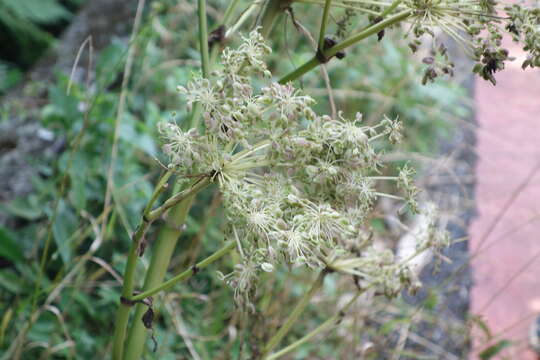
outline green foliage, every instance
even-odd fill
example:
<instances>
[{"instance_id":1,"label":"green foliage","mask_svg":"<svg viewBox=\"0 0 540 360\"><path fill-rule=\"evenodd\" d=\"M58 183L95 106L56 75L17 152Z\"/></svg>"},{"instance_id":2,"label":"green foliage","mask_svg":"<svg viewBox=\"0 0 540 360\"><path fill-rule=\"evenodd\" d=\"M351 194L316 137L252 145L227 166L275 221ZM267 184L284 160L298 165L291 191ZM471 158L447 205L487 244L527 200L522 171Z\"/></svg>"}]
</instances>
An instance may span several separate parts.
<instances>
[{"instance_id":1,"label":"green foliage","mask_svg":"<svg viewBox=\"0 0 540 360\"><path fill-rule=\"evenodd\" d=\"M0 95L17 84L22 80L21 68L26 68L34 62L54 41L52 31L57 32L74 16L70 10L79 6L85 0L69 0L65 1L55 0L0 0L0 29L5 32L0 38L2 42L10 43L1 47L7 51L0 59ZM5 62L9 58L10 62Z\"/></svg>"},{"instance_id":2,"label":"green foliage","mask_svg":"<svg viewBox=\"0 0 540 360\"><path fill-rule=\"evenodd\" d=\"M513 344L509 341L505 339L504 339L499 341L495 344L487 348L480 353L479 356L481 360L487 360L492 359L499 354L503 350Z\"/></svg>"},{"instance_id":3,"label":"green foliage","mask_svg":"<svg viewBox=\"0 0 540 360\"><path fill-rule=\"evenodd\" d=\"M18 243L14 239L14 235L7 229L3 227L0 227L0 256L12 262L17 262L23 260L23 253Z\"/></svg>"},{"instance_id":4,"label":"green foliage","mask_svg":"<svg viewBox=\"0 0 540 360\"><path fill-rule=\"evenodd\" d=\"M70 14L68 10L57 0L42 0L38 1L34 0L0 0L0 5L3 11L12 16L17 20L21 21L26 21L39 24L48 24L53 23L59 20L63 20L68 18Z\"/></svg>"},{"instance_id":5,"label":"green foliage","mask_svg":"<svg viewBox=\"0 0 540 360\"><path fill-rule=\"evenodd\" d=\"M6 62L0 60L0 94L4 92L20 82L22 79L22 72L10 63Z\"/></svg>"},{"instance_id":6,"label":"green foliage","mask_svg":"<svg viewBox=\"0 0 540 360\"><path fill-rule=\"evenodd\" d=\"M138 52L128 89L126 110L123 114L114 177L112 217L106 227L103 242L92 260L84 259L100 230L96 225L103 210L110 153L120 90L118 84L126 56L126 44L115 40L96 59L96 81L89 88L75 83L67 95L67 74L59 74L53 84L47 84L47 104L39 109L29 110L27 116L39 118L43 126L66 140L70 147L52 164L39 164L44 175L33 179L35 192L4 205L2 209L23 224L15 230L0 229L0 256L10 264L0 270L0 314L14 313L7 332L0 332L0 352L7 350L30 316L37 313L30 302L37 279L39 258L64 176L67 176L65 196L59 200L56 220L52 226L53 242L40 285L43 291L39 298L41 303L73 271L73 275L53 303L61 315L48 310L40 314L28 334L28 340L52 347L71 339L75 343L54 353L53 358L88 358L105 357L109 350L115 310L121 289L114 275L124 269L131 235L162 169L156 160L162 160L156 125L161 120L174 118L180 125L187 122L186 102L176 94L177 84L187 84L198 70L197 25L192 2L181 3L187 6L179 12L177 0L161 1L159 13L152 12L136 40ZM212 266L186 283L177 285L170 294L156 299L157 318L154 329L159 346L156 354L147 353L145 357L158 359L191 358L194 350L203 359L241 358L251 351L246 345L268 337L302 293L310 276L309 272L280 268L272 278L262 275L256 301L262 310L248 322L230 300L233 294L216 275L217 270L230 273L238 259L226 259ZM371 40L361 49L351 49L343 62L328 66L333 88L346 90L335 94L336 104L348 115L357 111L373 115L373 123L386 114L392 118L399 117L406 125L404 150L428 152L435 149L437 136L448 129L447 116L463 116L467 109L459 105L463 90L457 86L440 82L423 87L419 81L420 67L412 64L404 44L395 42L388 36L381 44ZM187 227L169 270L175 274L219 248L223 235L222 209L212 190L201 194L187 221ZM69 13L55 0L0 0L0 14L11 14L12 18L0 15L0 19L13 30L44 41L51 39L36 26L69 18ZM313 54L307 41L297 34L289 22L287 41L283 41L282 27L277 29L270 62L278 73L292 66L282 56L290 50L293 64ZM294 357L306 358L315 352L326 359L347 352L347 347L339 345L340 335L333 334L321 345L305 344ZM328 317L332 302L322 298L325 306L308 308L308 320L288 335L287 341L296 340ZM329 104L321 77L315 71L304 79L303 88L317 96L317 110L328 112ZM325 286L329 294L341 293L344 285L331 277ZM38 346L24 349L24 358L39 358L46 350ZM407 320L403 317L380 331L387 334ZM79 148L73 149L73 138L84 132ZM225 6L223 2L210 2L212 7L222 12ZM317 16L301 19L312 26L318 21ZM156 234L152 230L147 236L150 246ZM24 7L13 9L15 3L25 3ZM139 270L144 271L145 262L139 262ZM162 32L155 31L156 18ZM210 16L211 28L218 21ZM18 24L12 24L15 17L22 19ZM384 229L381 221L376 219L379 228ZM40 13L39 6L48 7Z\"/></svg>"}]
</instances>

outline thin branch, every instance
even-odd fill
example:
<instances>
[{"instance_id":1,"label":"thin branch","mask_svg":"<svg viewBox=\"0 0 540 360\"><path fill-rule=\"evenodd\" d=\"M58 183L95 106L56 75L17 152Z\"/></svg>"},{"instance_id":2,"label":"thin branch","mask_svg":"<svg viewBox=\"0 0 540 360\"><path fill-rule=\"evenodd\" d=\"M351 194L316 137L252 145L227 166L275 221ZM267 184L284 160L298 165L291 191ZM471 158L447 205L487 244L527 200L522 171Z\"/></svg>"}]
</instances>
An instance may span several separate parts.
<instances>
[{"instance_id":1,"label":"thin branch","mask_svg":"<svg viewBox=\"0 0 540 360\"><path fill-rule=\"evenodd\" d=\"M321 22L318 44L318 49L323 50L324 50L325 36L326 28L330 11L330 6L332 2L332 0L326 0L323 12L323 16Z\"/></svg>"},{"instance_id":2,"label":"thin branch","mask_svg":"<svg viewBox=\"0 0 540 360\"><path fill-rule=\"evenodd\" d=\"M328 59L334 56L341 51L372 35L376 34L388 27L397 24L411 16L413 10L406 10L373 25L360 32L357 34L353 35L332 47L322 52L324 57ZM284 84L299 78L314 68L320 65L320 62L317 56L315 56L295 70L286 75L279 80L279 84Z\"/></svg>"},{"instance_id":3,"label":"thin branch","mask_svg":"<svg viewBox=\"0 0 540 360\"><path fill-rule=\"evenodd\" d=\"M325 276L328 274L328 270L322 270L319 274L314 282L310 288L303 296L293 310L285 322L275 334L269 340L264 348L262 358L264 359L266 355L272 351L281 341L286 334L287 334L303 312L316 292L322 287L324 280Z\"/></svg>"},{"instance_id":4,"label":"thin branch","mask_svg":"<svg viewBox=\"0 0 540 360\"><path fill-rule=\"evenodd\" d=\"M265 360L274 360L288 353L296 348L301 345L311 340L315 336L328 330L339 323L343 318L348 310L354 303L357 299L364 291L358 291L352 299L338 312L315 329L310 332L304 336L300 339L277 352L272 354L265 358Z\"/></svg>"},{"instance_id":5,"label":"thin branch","mask_svg":"<svg viewBox=\"0 0 540 360\"><path fill-rule=\"evenodd\" d=\"M230 240L225 246L208 257L187 270L156 287L134 296L129 299L131 301L140 301L144 299L154 295L158 293L169 289L179 282L187 280L197 273L197 272L211 264L230 252L233 248L234 250L235 242Z\"/></svg>"}]
</instances>

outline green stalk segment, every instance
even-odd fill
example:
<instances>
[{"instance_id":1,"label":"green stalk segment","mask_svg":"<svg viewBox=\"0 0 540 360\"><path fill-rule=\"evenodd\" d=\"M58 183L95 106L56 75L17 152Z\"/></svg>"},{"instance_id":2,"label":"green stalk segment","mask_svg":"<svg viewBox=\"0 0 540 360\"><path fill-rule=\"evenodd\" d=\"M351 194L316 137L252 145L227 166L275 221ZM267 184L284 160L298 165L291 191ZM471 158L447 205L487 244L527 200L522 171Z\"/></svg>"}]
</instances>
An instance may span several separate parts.
<instances>
[{"instance_id":1,"label":"green stalk segment","mask_svg":"<svg viewBox=\"0 0 540 360\"><path fill-rule=\"evenodd\" d=\"M124 273L123 286L121 296L126 299L133 295L135 283L135 272L138 255L138 250L140 242L150 225L150 221L144 220L146 216L150 213L153 205L159 196L166 188L167 182L172 174L172 171L167 171L160 179L143 213L143 220L135 233L132 237L132 241L128 255L128 259ZM130 306L121 303L117 312L115 326L113 345L113 360L122 360L124 341L129 318Z\"/></svg>"},{"instance_id":2,"label":"green stalk segment","mask_svg":"<svg viewBox=\"0 0 540 360\"><path fill-rule=\"evenodd\" d=\"M375 24L356 34L351 36L327 50L322 52L325 58L331 58L339 52L356 43L372 35L376 34L387 27L394 25L408 18L413 12L413 10L406 10ZM295 70L285 76L278 81L281 85L297 79L314 68L320 65L318 58L314 57Z\"/></svg>"},{"instance_id":3,"label":"green stalk segment","mask_svg":"<svg viewBox=\"0 0 540 360\"><path fill-rule=\"evenodd\" d=\"M230 241L219 250L197 264L191 268L183 272L158 286L150 290L148 290L131 298L130 301L139 301L163 291L167 290L179 282L187 280L190 278L200 270L206 267L212 263L216 261L228 253L235 247L235 241Z\"/></svg>"},{"instance_id":4,"label":"green stalk segment","mask_svg":"<svg viewBox=\"0 0 540 360\"><path fill-rule=\"evenodd\" d=\"M167 268L180 235L182 231L182 227L185 221L193 200L194 194L173 208L171 210L167 220L167 225L162 227L159 232L156 242L153 246L153 252L143 288L144 291L155 288L162 283L166 273ZM136 360L140 358L144 348L147 332L142 321L142 317L146 307L142 304L137 304L135 314L132 321L132 325L129 331L126 343L123 359L128 360Z\"/></svg>"},{"instance_id":5,"label":"green stalk segment","mask_svg":"<svg viewBox=\"0 0 540 360\"><path fill-rule=\"evenodd\" d=\"M394 0L392 4L381 13L380 17L383 18L385 17L397 8L400 4L402 0Z\"/></svg>"},{"instance_id":6,"label":"green stalk segment","mask_svg":"<svg viewBox=\"0 0 540 360\"><path fill-rule=\"evenodd\" d=\"M323 323L300 339L277 352L272 354L268 356L265 360L274 360L290 352L296 348L309 341L314 337L319 334L324 332L330 329L334 326L338 324L345 314L350 307L363 292L364 291L359 291L341 310Z\"/></svg>"},{"instance_id":7,"label":"green stalk segment","mask_svg":"<svg viewBox=\"0 0 540 360\"><path fill-rule=\"evenodd\" d=\"M113 360L121 360L122 358L124 347L124 341L129 318L130 307L121 303L118 309L115 322L115 326L113 348ZM124 281L122 293L122 297L129 297L133 292L134 287L134 273L137 257L137 246L132 245L128 257L128 261L126 267L126 274L124 277ZM130 273L133 275L129 276L125 276Z\"/></svg>"},{"instance_id":8,"label":"green stalk segment","mask_svg":"<svg viewBox=\"0 0 540 360\"><path fill-rule=\"evenodd\" d=\"M264 359L266 355L272 351L279 344L283 338L290 330L295 323L308 305L310 301L316 292L322 287L325 277L328 273L325 269L319 273L319 274L315 281L312 285L308 292L306 292L300 300L284 323L281 327L272 337L268 342L264 348L262 358Z\"/></svg>"},{"instance_id":9,"label":"green stalk segment","mask_svg":"<svg viewBox=\"0 0 540 360\"><path fill-rule=\"evenodd\" d=\"M324 42L329 13L330 13L330 7L332 0L326 0L325 2L325 6L323 12L323 16L321 21L321 25L319 34L318 49L323 50L324 48Z\"/></svg>"},{"instance_id":10,"label":"green stalk segment","mask_svg":"<svg viewBox=\"0 0 540 360\"><path fill-rule=\"evenodd\" d=\"M207 29L206 8L206 0L198 0L198 6L199 28L199 40L201 56L202 64L202 73L204 78L208 78L210 71L209 51L208 44L208 33Z\"/></svg>"},{"instance_id":11,"label":"green stalk segment","mask_svg":"<svg viewBox=\"0 0 540 360\"><path fill-rule=\"evenodd\" d=\"M264 7L258 23L261 27L260 31L262 36L267 39L277 19L283 12L286 7L290 5L291 0L267 0Z\"/></svg>"},{"instance_id":12,"label":"green stalk segment","mask_svg":"<svg viewBox=\"0 0 540 360\"><path fill-rule=\"evenodd\" d=\"M130 299L133 294L135 285L135 273L138 256L138 251L140 243L146 233L152 222L159 218L164 212L179 203L178 207L182 207L182 203L189 200L190 204L193 196L210 183L210 178L207 177L196 182L189 188L173 196L162 205L151 212L151 207L157 199L159 195L166 187L164 186L172 173L168 171L160 180L149 203L146 207L143 215L143 219L132 238L132 243L129 251L128 258L124 275L123 287L121 296L125 299ZM131 305L121 303L118 310L116 318L113 346L113 359L118 360L122 359L124 352L124 343ZM174 219L175 210L171 210L171 215ZM183 219L179 226L182 225L187 213L187 209Z\"/></svg>"}]
</instances>

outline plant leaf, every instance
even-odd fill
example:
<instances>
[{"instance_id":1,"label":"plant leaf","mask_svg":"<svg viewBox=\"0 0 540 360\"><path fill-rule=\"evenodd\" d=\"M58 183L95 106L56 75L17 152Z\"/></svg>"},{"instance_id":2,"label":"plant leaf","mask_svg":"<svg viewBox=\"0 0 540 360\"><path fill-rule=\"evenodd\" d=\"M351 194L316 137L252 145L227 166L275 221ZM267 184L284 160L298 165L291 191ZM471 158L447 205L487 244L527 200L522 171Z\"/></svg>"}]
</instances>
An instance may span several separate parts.
<instances>
[{"instance_id":1,"label":"plant leaf","mask_svg":"<svg viewBox=\"0 0 540 360\"><path fill-rule=\"evenodd\" d=\"M5 258L13 262L22 261L24 258L22 249L20 247L20 243L16 242L9 232L4 227L0 226L0 256Z\"/></svg>"},{"instance_id":2,"label":"plant leaf","mask_svg":"<svg viewBox=\"0 0 540 360\"><path fill-rule=\"evenodd\" d=\"M487 348L480 353L479 356L481 360L487 360L491 359L498 354L505 348L511 345L511 341L504 339L502 340L501 340L495 344Z\"/></svg>"}]
</instances>

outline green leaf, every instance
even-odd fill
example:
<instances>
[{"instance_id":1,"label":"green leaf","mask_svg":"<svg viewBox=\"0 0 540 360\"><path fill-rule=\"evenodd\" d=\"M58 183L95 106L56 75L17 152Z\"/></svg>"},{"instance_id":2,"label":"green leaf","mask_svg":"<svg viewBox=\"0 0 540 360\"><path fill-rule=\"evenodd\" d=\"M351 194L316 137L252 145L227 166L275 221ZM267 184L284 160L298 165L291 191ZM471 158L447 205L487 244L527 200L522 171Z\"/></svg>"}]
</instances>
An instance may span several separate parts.
<instances>
[{"instance_id":1,"label":"green leaf","mask_svg":"<svg viewBox=\"0 0 540 360\"><path fill-rule=\"evenodd\" d=\"M488 325L486 323L482 318L482 317L478 315L475 315L471 316L470 320L478 326L482 331L485 335L488 340L492 338L492 335Z\"/></svg>"},{"instance_id":2,"label":"green leaf","mask_svg":"<svg viewBox=\"0 0 540 360\"><path fill-rule=\"evenodd\" d=\"M55 105L57 109L59 115L63 116L67 120L72 123L74 119L78 118L81 114L78 107L79 105L79 100L73 95L67 95L65 88L61 88L60 86L55 86L49 89L49 96L51 103Z\"/></svg>"},{"instance_id":3,"label":"green leaf","mask_svg":"<svg viewBox=\"0 0 540 360\"><path fill-rule=\"evenodd\" d=\"M502 340L501 340L495 344L487 348L480 353L479 356L481 360L486 360L491 359L498 354L504 349L512 344L509 340L504 339Z\"/></svg>"},{"instance_id":4,"label":"green leaf","mask_svg":"<svg viewBox=\"0 0 540 360\"><path fill-rule=\"evenodd\" d=\"M438 294L434 291L430 291L428 295L428 296L424 302L424 305L426 309L433 311L437 305L439 301Z\"/></svg>"},{"instance_id":5,"label":"green leaf","mask_svg":"<svg viewBox=\"0 0 540 360\"><path fill-rule=\"evenodd\" d=\"M71 209L67 206L63 200L60 200L58 207L58 213L55 221L52 227L55 241L60 255L64 263L66 264L71 260L70 238L76 229L76 218Z\"/></svg>"},{"instance_id":6,"label":"green leaf","mask_svg":"<svg viewBox=\"0 0 540 360\"><path fill-rule=\"evenodd\" d=\"M69 199L76 209L80 211L86 209L87 199L88 195L86 189L86 184L88 165L91 161L83 154L79 153L74 156L73 161L71 167L69 171L71 183L71 187L69 193Z\"/></svg>"},{"instance_id":7,"label":"green leaf","mask_svg":"<svg viewBox=\"0 0 540 360\"><path fill-rule=\"evenodd\" d=\"M0 3L5 8L10 10L14 17L24 20L26 20L41 24L49 24L54 23L60 20L69 18L70 12L57 0L2 0Z\"/></svg>"},{"instance_id":8,"label":"green leaf","mask_svg":"<svg viewBox=\"0 0 540 360\"><path fill-rule=\"evenodd\" d=\"M13 237L8 230L1 226L0 227L0 256L8 259L13 262L21 261L24 259L23 252L20 246L20 242L16 242Z\"/></svg>"},{"instance_id":9,"label":"green leaf","mask_svg":"<svg viewBox=\"0 0 540 360\"><path fill-rule=\"evenodd\" d=\"M9 293L16 294L22 292L22 283L20 277L21 276L10 269L0 270L0 288L6 289Z\"/></svg>"},{"instance_id":10,"label":"green leaf","mask_svg":"<svg viewBox=\"0 0 540 360\"><path fill-rule=\"evenodd\" d=\"M96 77L102 81L106 82L100 86L107 86L111 84L116 79L111 75L116 74L116 71L120 69L118 66L121 62L126 52L125 45L120 42L113 41L111 45L107 46L104 50L101 51L96 66Z\"/></svg>"},{"instance_id":11,"label":"green leaf","mask_svg":"<svg viewBox=\"0 0 540 360\"><path fill-rule=\"evenodd\" d=\"M21 81L23 76L21 71L12 65L2 61L0 61L0 93L5 91L9 89L17 84Z\"/></svg>"},{"instance_id":12,"label":"green leaf","mask_svg":"<svg viewBox=\"0 0 540 360\"><path fill-rule=\"evenodd\" d=\"M44 215L42 209L36 206L30 201L35 198L30 197L24 198L17 198L6 204L1 206L1 209L15 216L31 221L36 220Z\"/></svg>"}]
</instances>

